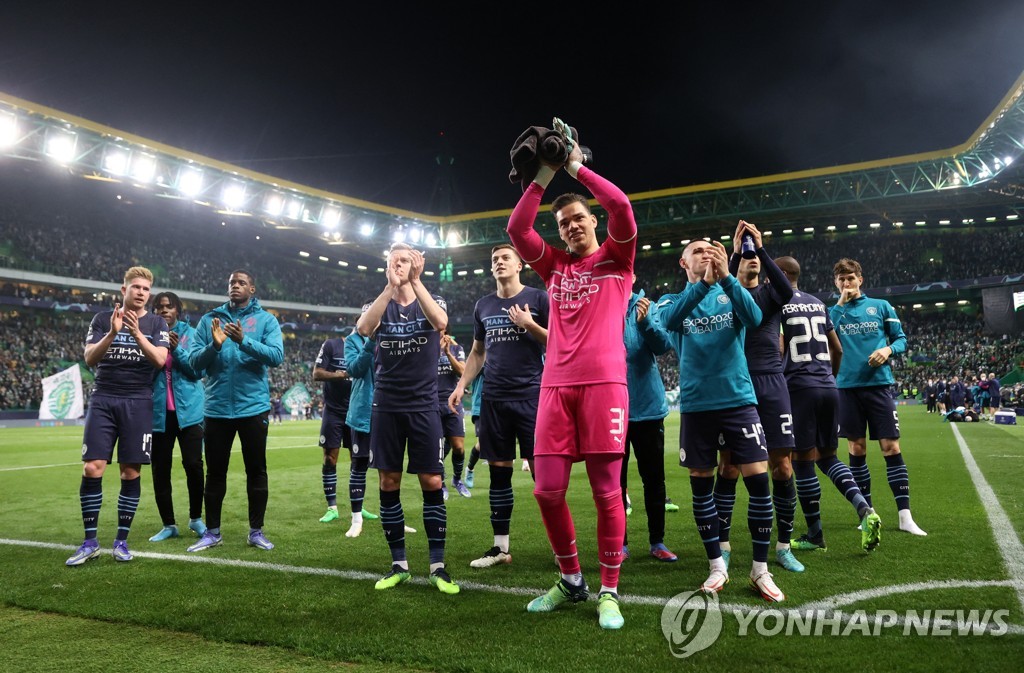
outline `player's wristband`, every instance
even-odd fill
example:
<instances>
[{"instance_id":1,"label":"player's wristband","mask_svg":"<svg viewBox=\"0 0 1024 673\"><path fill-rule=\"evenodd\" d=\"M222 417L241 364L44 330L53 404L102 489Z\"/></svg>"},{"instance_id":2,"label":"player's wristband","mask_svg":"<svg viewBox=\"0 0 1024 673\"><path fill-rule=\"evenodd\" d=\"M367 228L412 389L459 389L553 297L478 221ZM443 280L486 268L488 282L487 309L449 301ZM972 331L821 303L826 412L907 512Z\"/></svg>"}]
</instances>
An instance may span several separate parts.
<instances>
[{"instance_id":1,"label":"player's wristband","mask_svg":"<svg viewBox=\"0 0 1024 673\"><path fill-rule=\"evenodd\" d=\"M577 178L578 171L583 165L581 162L574 160L569 162L566 166L567 171L573 178Z\"/></svg>"}]
</instances>

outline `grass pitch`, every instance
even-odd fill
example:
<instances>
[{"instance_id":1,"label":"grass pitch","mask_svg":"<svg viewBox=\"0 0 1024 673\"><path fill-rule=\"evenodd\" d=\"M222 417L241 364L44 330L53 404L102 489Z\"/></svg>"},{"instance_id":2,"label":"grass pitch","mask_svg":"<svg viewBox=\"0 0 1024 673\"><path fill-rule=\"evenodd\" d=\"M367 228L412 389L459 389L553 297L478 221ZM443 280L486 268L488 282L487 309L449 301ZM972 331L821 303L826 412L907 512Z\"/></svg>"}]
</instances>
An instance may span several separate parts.
<instances>
[{"instance_id":1,"label":"grass pitch","mask_svg":"<svg viewBox=\"0 0 1024 673\"><path fill-rule=\"evenodd\" d=\"M79 503L81 427L0 429L0 643L0 666L6 671L98 670L149 671L514 671L597 670L611 666L631 670L752 668L763 671L805 668L841 670L1017 670L1024 659L1021 559L1003 561L1024 530L1024 427L960 424L958 428L1009 526L992 530L992 503L980 498L950 426L920 407L901 407L902 446L910 471L913 515L930 536L920 539L896 531L896 511L877 444L869 452L875 505L884 523L882 545L871 556L860 551L854 511L822 474L822 514L829 552L801 554L808 571L796 575L769 564L787 598L784 608L833 607L846 612L892 610L902 618L908 610L1005 610L1006 635L906 635L899 625L869 636L843 622L847 636L759 635L741 623L765 604L745 586L751 556L742 485L734 514L732 581L721 594L724 621L718 641L684 661L673 656L662 630L662 605L674 595L697 588L708 568L690 511L689 481L676 459L677 415L667 419L666 487L681 511L667 515L666 543L681 559L668 565L646 556L646 523L639 476L632 464L630 480L634 511L628 522L633 557L624 563L620 587L626 624L620 632L601 632L594 601L551 614L530 616L523 608L531 597L547 589L558 577L526 472L516 469L511 565L476 571L467 564L491 546L486 464L479 464L473 497L448 500L448 568L464 592L452 598L427 585L427 549L422 523L422 498L408 474L402 499L407 522L421 531L406 538L414 582L384 593L373 590L373 580L388 570L389 556L378 521L367 521L359 539L344 538L349 521L344 496L347 462L339 465L342 518L328 525L317 522L324 510L316 422L273 424L269 442L270 497L265 533L278 547L269 553L246 546L245 474L237 449L232 461L222 527L224 544L201 554L185 555L191 536L151 544L146 539L160 528L148 470L143 471L143 498L129 541L137 560L117 565L108 553L78 569L62 565L82 539ZM576 522L583 570L593 589L598 585L595 511L582 465L575 467L568 497ZM106 476L99 540L108 551L116 528L117 470L111 468ZM185 474L176 466L174 486L179 528L187 522ZM376 512L378 499L371 470L366 506ZM796 535L805 530L798 509Z\"/></svg>"}]
</instances>

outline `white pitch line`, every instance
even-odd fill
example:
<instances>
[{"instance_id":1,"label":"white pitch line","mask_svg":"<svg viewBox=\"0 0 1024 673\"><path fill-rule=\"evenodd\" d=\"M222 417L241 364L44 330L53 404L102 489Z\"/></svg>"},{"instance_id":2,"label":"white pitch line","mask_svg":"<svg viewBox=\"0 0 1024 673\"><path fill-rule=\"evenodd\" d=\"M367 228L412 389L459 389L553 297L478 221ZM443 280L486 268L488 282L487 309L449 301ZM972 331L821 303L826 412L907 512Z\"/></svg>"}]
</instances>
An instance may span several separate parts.
<instances>
[{"instance_id":1,"label":"white pitch line","mask_svg":"<svg viewBox=\"0 0 1024 673\"><path fill-rule=\"evenodd\" d=\"M36 469L82 465L81 461L70 463L55 464L31 466L13 467L0 468L0 472Z\"/></svg>"},{"instance_id":2,"label":"white pitch line","mask_svg":"<svg viewBox=\"0 0 1024 673\"><path fill-rule=\"evenodd\" d=\"M791 608L779 605L769 607L753 606L748 604L718 603L718 610L724 613L739 611L743 613L773 611L835 610L862 601L905 593L930 590L963 588L1014 587L1013 580L971 581L946 580L880 587L863 591L841 594ZM201 555L132 551L134 557L215 565L228 567L337 578L360 581L371 581L379 578L380 574L363 571L333 569L231 559ZM480 591L526 597L532 597L544 593L546 589L523 587L514 587L459 580L460 587L472 591ZM5 545L69 551L77 549L72 545L33 541L0 538L0 545ZM621 603L657 607L663 607L671 597L651 596L636 596L624 594L620 597ZM1007 633L1014 635L1024 635L1024 625L1009 624ZM409 581L414 584L428 585L426 578L414 577ZM849 620L853 615L844 615L844 622Z\"/></svg>"},{"instance_id":3,"label":"white pitch line","mask_svg":"<svg viewBox=\"0 0 1024 673\"><path fill-rule=\"evenodd\" d=\"M1009 575L1014 584L1023 611L1024 609L1024 548L1010 520L991 487L986 480L956 424L949 424L956 438L968 472L977 491L982 504L985 509L998 547Z\"/></svg>"}]
</instances>

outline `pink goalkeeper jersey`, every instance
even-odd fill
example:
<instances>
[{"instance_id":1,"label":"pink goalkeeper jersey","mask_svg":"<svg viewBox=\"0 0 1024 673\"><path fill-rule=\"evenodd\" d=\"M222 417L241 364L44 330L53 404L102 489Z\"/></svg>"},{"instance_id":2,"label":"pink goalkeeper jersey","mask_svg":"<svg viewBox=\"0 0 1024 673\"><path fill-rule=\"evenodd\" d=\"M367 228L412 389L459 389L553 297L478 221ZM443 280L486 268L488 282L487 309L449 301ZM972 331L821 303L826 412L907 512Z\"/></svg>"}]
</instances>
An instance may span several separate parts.
<instances>
[{"instance_id":1,"label":"pink goalkeeper jersey","mask_svg":"<svg viewBox=\"0 0 1024 673\"><path fill-rule=\"evenodd\" d=\"M637 229L630 203L621 190L586 167L580 167L577 177L609 214L608 237L594 254L581 258L547 245L533 227L544 191L536 182L530 184L511 215L507 231L513 244L521 256L544 280L549 296L548 342L541 386L554 387L604 383L626 383L626 363L623 337L625 313L631 293Z\"/></svg>"}]
</instances>

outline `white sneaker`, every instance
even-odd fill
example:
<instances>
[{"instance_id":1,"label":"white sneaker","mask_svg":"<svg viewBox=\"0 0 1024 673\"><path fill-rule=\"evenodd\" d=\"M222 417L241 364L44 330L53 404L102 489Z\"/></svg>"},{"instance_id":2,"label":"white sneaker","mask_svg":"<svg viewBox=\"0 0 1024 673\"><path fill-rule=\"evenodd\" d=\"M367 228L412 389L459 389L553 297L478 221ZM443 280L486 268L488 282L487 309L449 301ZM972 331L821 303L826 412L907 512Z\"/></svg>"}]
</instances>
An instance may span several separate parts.
<instances>
[{"instance_id":1,"label":"white sneaker","mask_svg":"<svg viewBox=\"0 0 1024 673\"><path fill-rule=\"evenodd\" d=\"M511 555L507 552L501 551L499 547L494 546L481 557L470 562L470 567L475 568L487 568L501 564L509 564L513 561Z\"/></svg>"},{"instance_id":2,"label":"white sneaker","mask_svg":"<svg viewBox=\"0 0 1024 673\"><path fill-rule=\"evenodd\" d=\"M706 594L710 594L720 592L729 581L729 577L726 571L715 568L710 571L709 576L699 588Z\"/></svg>"},{"instance_id":3,"label":"white sneaker","mask_svg":"<svg viewBox=\"0 0 1024 673\"><path fill-rule=\"evenodd\" d=\"M345 537L350 538L355 538L361 535L362 529L362 522L357 522L353 521L350 527L346 533L345 532Z\"/></svg>"},{"instance_id":4,"label":"white sneaker","mask_svg":"<svg viewBox=\"0 0 1024 673\"><path fill-rule=\"evenodd\" d=\"M927 536L927 533L915 523L909 510L899 510L899 530L918 536Z\"/></svg>"},{"instance_id":5,"label":"white sneaker","mask_svg":"<svg viewBox=\"0 0 1024 673\"><path fill-rule=\"evenodd\" d=\"M755 577L750 576L750 586L759 592L762 598L769 602L780 603L785 600L785 596L774 582L772 574L766 571Z\"/></svg>"}]
</instances>

